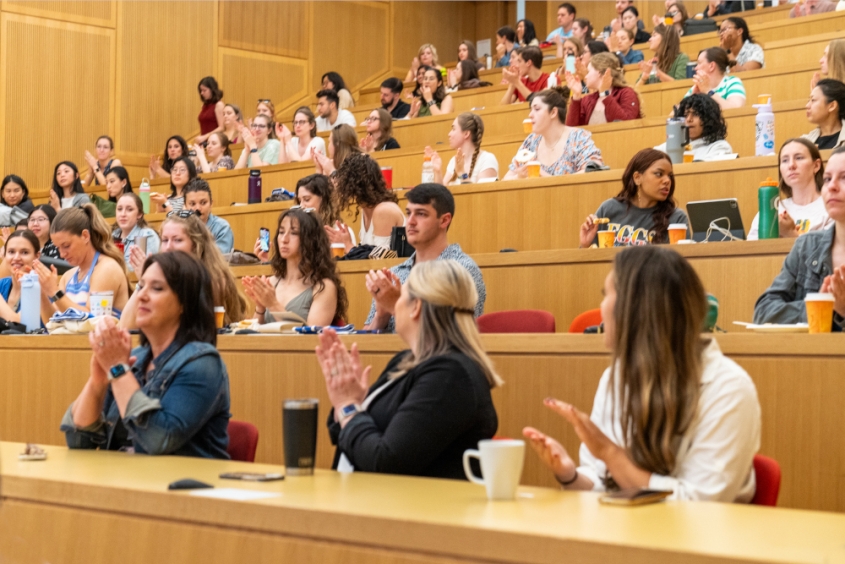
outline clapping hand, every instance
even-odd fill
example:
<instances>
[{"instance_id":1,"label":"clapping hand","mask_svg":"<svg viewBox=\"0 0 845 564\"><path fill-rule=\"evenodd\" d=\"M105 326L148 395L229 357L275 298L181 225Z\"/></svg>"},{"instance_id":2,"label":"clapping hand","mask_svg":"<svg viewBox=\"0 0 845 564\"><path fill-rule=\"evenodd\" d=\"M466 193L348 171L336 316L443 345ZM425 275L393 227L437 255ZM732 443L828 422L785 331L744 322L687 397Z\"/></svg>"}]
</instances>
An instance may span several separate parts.
<instances>
[{"instance_id":1,"label":"clapping hand","mask_svg":"<svg viewBox=\"0 0 845 564\"><path fill-rule=\"evenodd\" d=\"M318 173L329 175L336 170L335 168L333 160L329 158L319 151L312 147L312 158L315 162Z\"/></svg>"},{"instance_id":2,"label":"clapping hand","mask_svg":"<svg viewBox=\"0 0 845 564\"><path fill-rule=\"evenodd\" d=\"M412 60L411 66L411 70L412 70L414 75L416 75L421 65L420 61L418 57L414 57Z\"/></svg>"},{"instance_id":3,"label":"clapping hand","mask_svg":"<svg viewBox=\"0 0 845 564\"><path fill-rule=\"evenodd\" d=\"M326 329L318 336L320 344L316 347L315 351L326 382L329 399L336 411L345 406L350 404L363 402L367 394L371 366L362 367L357 344L353 344L349 352L340 340L335 331L331 329ZM345 424L348 419L340 423Z\"/></svg>"},{"instance_id":4,"label":"clapping hand","mask_svg":"<svg viewBox=\"0 0 845 564\"><path fill-rule=\"evenodd\" d=\"M610 90L612 87L613 81L613 77L611 73L611 69L609 68L603 73L600 85L600 92L604 92Z\"/></svg>"},{"instance_id":5,"label":"clapping hand","mask_svg":"<svg viewBox=\"0 0 845 564\"><path fill-rule=\"evenodd\" d=\"M580 100L582 93L582 87L581 82L579 78L573 74L569 72L564 72L564 79L568 87L572 94L572 98L575 100Z\"/></svg>"},{"instance_id":6,"label":"clapping hand","mask_svg":"<svg viewBox=\"0 0 845 564\"><path fill-rule=\"evenodd\" d=\"M8 240L12 232L10 227L3 227L0 231L0 238L2 238L2 244L4 247L7 240Z\"/></svg>"},{"instance_id":7,"label":"clapping hand","mask_svg":"<svg viewBox=\"0 0 845 564\"><path fill-rule=\"evenodd\" d=\"M455 156L455 176L460 177L465 169L465 159L462 148L457 148Z\"/></svg>"},{"instance_id":8,"label":"clapping hand","mask_svg":"<svg viewBox=\"0 0 845 564\"><path fill-rule=\"evenodd\" d=\"M328 225L324 226L325 231L331 244L343 243L345 249L352 249L352 241L348 226L343 221L337 220L334 226Z\"/></svg>"},{"instance_id":9,"label":"clapping hand","mask_svg":"<svg viewBox=\"0 0 845 564\"><path fill-rule=\"evenodd\" d=\"M845 316L845 265L834 269L831 275L825 277L820 292L833 294L834 298L834 311L841 316Z\"/></svg>"},{"instance_id":10,"label":"clapping hand","mask_svg":"<svg viewBox=\"0 0 845 564\"><path fill-rule=\"evenodd\" d=\"M414 97L411 103L411 109L409 113L412 117L416 117L421 109L422 101L419 97Z\"/></svg>"},{"instance_id":11,"label":"clapping hand","mask_svg":"<svg viewBox=\"0 0 845 564\"><path fill-rule=\"evenodd\" d=\"M286 147L289 144L292 138L292 134L290 130L283 124L277 121L275 125L275 130L277 138L283 141L283 143Z\"/></svg>"},{"instance_id":12,"label":"clapping hand","mask_svg":"<svg viewBox=\"0 0 845 564\"><path fill-rule=\"evenodd\" d=\"M241 124L240 130L241 138L246 150L250 151L258 147L254 137L249 129L242 125Z\"/></svg>"},{"instance_id":13,"label":"clapping hand","mask_svg":"<svg viewBox=\"0 0 845 564\"><path fill-rule=\"evenodd\" d=\"M580 229L579 244L580 248L587 248L591 246L597 235L599 224L595 221L598 219L594 214L589 214Z\"/></svg>"},{"instance_id":14,"label":"clapping hand","mask_svg":"<svg viewBox=\"0 0 845 564\"><path fill-rule=\"evenodd\" d=\"M514 85L518 82L519 78L518 72L511 70L507 68L503 68L502 72L503 80L509 84Z\"/></svg>"},{"instance_id":15,"label":"clapping hand","mask_svg":"<svg viewBox=\"0 0 845 564\"><path fill-rule=\"evenodd\" d=\"M368 290L371 294L379 310L393 315L395 306L401 294L401 282L396 274L386 268L379 270L371 270L366 276L365 284Z\"/></svg>"},{"instance_id":16,"label":"clapping hand","mask_svg":"<svg viewBox=\"0 0 845 564\"><path fill-rule=\"evenodd\" d=\"M92 348L93 355L102 370L106 372L112 367L118 364L125 363L130 365L134 363L134 359L130 357L131 349L131 338L127 330L118 327L116 319L110 316L106 316L98 321L94 330L89 335L89 342Z\"/></svg>"},{"instance_id":17,"label":"clapping hand","mask_svg":"<svg viewBox=\"0 0 845 564\"><path fill-rule=\"evenodd\" d=\"M267 310L271 310L280 309L274 287L268 278L264 276L243 276L242 281L243 287L246 294L257 305Z\"/></svg>"},{"instance_id":18,"label":"clapping hand","mask_svg":"<svg viewBox=\"0 0 845 564\"><path fill-rule=\"evenodd\" d=\"M84 154L84 158L87 163L92 170L92 171L97 168L98 162L88 150L86 150Z\"/></svg>"},{"instance_id":19,"label":"clapping hand","mask_svg":"<svg viewBox=\"0 0 845 564\"><path fill-rule=\"evenodd\" d=\"M580 57L577 57L575 63L575 74L581 79L579 80L584 80L588 72L587 65L585 65Z\"/></svg>"},{"instance_id":20,"label":"clapping hand","mask_svg":"<svg viewBox=\"0 0 845 564\"><path fill-rule=\"evenodd\" d=\"M788 211L784 210L778 214L779 231L780 237L793 238L800 236L795 220L789 215Z\"/></svg>"},{"instance_id":21,"label":"clapping hand","mask_svg":"<svg viewBox=\"0 0 845 564\"><path fill-rule=\"evenodd\" d=\"M58 195L55 191L51 189L49 194L49 198L50 204L57 212L61 210L61 201Z\"/></svg>"},{"instance_id":22,"label":"clapping hand","mask_svg":"<svg viewBox=\"0 0 845 564\"><path fill-rule=\"evenodd\" d=\"M432 165L432 169L436 172L442 172L442 159L438 153L431 146L426 146L424 150L424 156L429 157Z\"/></svg>"},{"instance_id":23,"label":"clapping hand","mask_svg":"<svg viewBox=\"0 0 845 564\"><path fill-rule=\"evenodd\" d=\"M359 146L364 152L369 153L373 151L375 146L375 142L373 137L371 133L369 133L359 141Z\"/></svg>"}]
</instances>

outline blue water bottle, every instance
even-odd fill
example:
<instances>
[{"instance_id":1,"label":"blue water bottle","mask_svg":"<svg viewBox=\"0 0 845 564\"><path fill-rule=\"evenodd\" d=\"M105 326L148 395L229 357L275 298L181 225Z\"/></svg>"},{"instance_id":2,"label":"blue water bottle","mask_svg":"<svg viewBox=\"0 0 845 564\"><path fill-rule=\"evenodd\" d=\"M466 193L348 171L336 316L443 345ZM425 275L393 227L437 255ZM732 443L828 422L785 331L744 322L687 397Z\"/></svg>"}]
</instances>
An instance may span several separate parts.
<instances>
[{"instance_id":1,"label":"blue water bottle","mask_svg":"<svg viewBox=\"0 0 845 564\"><path fill-rule=\"evenodd\" d=\"M35 272L30 272L22 277L20 281L21 288L20 305L20 309L21 323L25 325L28 333L40 329L41 323L40 315L41 295L40 283L38 276Z\"/></svg>"}]
</instances>

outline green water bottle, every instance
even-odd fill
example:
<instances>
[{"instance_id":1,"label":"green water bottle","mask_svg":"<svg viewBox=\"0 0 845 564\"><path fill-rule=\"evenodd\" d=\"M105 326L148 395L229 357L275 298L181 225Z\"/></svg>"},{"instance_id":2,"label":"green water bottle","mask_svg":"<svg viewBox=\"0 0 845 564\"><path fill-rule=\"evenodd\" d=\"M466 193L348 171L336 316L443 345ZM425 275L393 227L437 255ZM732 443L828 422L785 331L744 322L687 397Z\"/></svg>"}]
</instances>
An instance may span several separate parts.
<instances>
[{"instance_id":1,"label":"green water bottle","mask_svg":"<svg viewBox=\"0 0 845 564\"><path fill-rule=\"evenodd\" d=\"M768 177L767 180L761 183L758 193L759 214L758 227L758 239L777 239L779 236L779 229L777 203L779 196L779 191L777 182Z\"/></svg>"},{"instance_id":2,"label":"green water bottle","mask_svg":"<svg viewBox=\"0 0 845 564\"><path fill-rule=\"evenodd\" d=\"M707 293L708 310L705 322L704 332L715 332L717 324L719 311L719 303L717 298L714 295Z\"/></svg>"}]
</instances>

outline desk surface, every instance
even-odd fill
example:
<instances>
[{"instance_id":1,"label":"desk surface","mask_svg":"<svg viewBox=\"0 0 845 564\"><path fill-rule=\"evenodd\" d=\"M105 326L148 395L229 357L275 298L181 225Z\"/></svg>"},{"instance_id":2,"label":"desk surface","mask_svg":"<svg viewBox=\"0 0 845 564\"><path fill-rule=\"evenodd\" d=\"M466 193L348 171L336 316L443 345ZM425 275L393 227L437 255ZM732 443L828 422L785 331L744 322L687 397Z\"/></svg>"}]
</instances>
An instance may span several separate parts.
<instances>
[{"instance_id":1,"label":"desk surface","mask_svg":"<svg viewBox=\"0 0 845 564\"><path fill-rule=\"evenodd\" d=\"M365 546L427 557L508 562L586 562L624 558L629 562L748 562L845 562L845 515L711 503L669 502L635 508L600 506L597 494L521 487L516 501L488 502L482 487L459 481L412 478L360 473L345 475L319 469L313 477L298 477L258 485L217 479L218 473L231 470L270 471L279 467L176 457L152 457L48 447L49 459L44 462L19 462L16 456L24 446L19 443L1 443L3 501L0 514L8 525L17 510L29 504L124 515L143 520L167 520L196 527L237 527L243 534L258 533ZM245 503L196 497L184 492L167 492L167 483L188 476L222 487L280 493L278 497ZM61 534L45 522L42 535Z\"/></svg>"}]
</instances>

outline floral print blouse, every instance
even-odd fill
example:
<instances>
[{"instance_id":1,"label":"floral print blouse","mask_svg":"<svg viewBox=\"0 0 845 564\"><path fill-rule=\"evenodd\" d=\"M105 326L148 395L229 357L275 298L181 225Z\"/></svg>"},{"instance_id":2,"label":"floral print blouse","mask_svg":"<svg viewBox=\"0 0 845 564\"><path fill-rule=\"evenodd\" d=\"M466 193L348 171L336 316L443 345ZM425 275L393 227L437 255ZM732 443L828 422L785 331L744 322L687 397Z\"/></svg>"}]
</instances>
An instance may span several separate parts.
<instances>
[{"instance_id":1,"label":"floral print blouse","mask_svg":"<svg viewBox=\"0 0 845 564\"><path fill-rule=\"evenodd\" d=\"M591 133L583 129L572 128L561 156L550 166L541 165L543 170L551 176L557 176L574 173L584 170L589 162L603 163L600 150L595 146L591 138ZM531 133L524 141L519 150L526 149L535 153L543 136ZM509 168L515 171L515 166L512 162Z\"/></svg>"}]
</instances>

